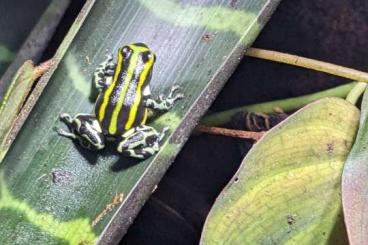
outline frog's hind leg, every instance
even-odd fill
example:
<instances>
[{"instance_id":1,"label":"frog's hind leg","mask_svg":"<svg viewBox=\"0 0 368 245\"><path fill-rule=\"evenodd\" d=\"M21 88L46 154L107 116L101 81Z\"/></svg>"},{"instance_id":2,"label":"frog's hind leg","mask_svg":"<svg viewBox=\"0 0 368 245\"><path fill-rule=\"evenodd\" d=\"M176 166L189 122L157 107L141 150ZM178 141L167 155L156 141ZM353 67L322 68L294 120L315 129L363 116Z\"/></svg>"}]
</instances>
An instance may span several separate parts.
<instances>
[{"instance_id":1,"label":"frog's hind leg","mask_svg":"<svg viewBox=\"0 0 368 245\"><path fill-rule=\"evenodd\" d=\"M97 66L93 76L93 80L97 89L100 91L105 87L106 87L111 83L115 68L116 64L113 62L113 58L112 54L108 53L105 60Z\"/></svg>"},{"instance_id":2,"label":"frog's hind leg","mask_svg":"<svg viewBox=\"0 0 368 245\"><path fill-rule=\"evenodd\" d=\"M66 132L66 131L62 129L58 129L57 131L59 135L75 140L78 140L81 146L88 149L93 150L99 150L105 148L105 139L101 129L100 125L94 115L82 114L78 114L73 118L68 114L64 113L60 115L60 119L69 127L70 132Z\"/></svg>"},{"instance_id":3,"label":"frog's hind leg","mask_svg":"<svg viewBox=\"0 0 368 245\"><path fill-rule=\"evenodd\" d=\"M149 126L142 125L131 129L124 133L121 140L118 144L117 151L121 153L126 156L142 159L145 159L153 155L160 150L160 146L165 136L165 134L168 128L164 128L163 132L158 132L153 128Z\"/></svg>"}]
</instances>

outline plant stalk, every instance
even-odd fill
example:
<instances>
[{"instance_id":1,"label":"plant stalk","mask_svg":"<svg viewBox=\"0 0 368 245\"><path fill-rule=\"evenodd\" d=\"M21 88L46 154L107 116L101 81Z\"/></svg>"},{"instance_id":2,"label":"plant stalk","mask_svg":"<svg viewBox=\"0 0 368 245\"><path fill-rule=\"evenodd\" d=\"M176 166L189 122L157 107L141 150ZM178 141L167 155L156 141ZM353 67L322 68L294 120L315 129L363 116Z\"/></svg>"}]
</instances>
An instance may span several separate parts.
<instances>
[{"instance_id":1,"label":"plant stalk","mask_svg":"<svg viewBox=\"0 0 368 245\"><path fill-rule=\"evenodd\" d=\"M252 139L256 141L258 141L264 134L264 132L258 132L239 130L231 129L215 127L209 127L201 125L199 125L194 129L198 132L206 133L210 134L219 135L230 137L248 139Z\"/></svg>"},{"instance_id":2,"label":"plant stalk","mask_svg":"<svg viewBox=\"0 0 368 245\"><path fill-rule=\"evenodd\" d=\"M251 57L264 59L292 65L322 72L342 77L349 79L367 83L368 81L368 73L338 65L326 62L316 60L295 55L274 51L255 48L249 48L246 53L247 56Z\"/></svg>"},{"instance_id":3,"label":"plant stalk","mask_svg":"<svg viewBox=\"0 0 368 245\"><path fill-rule=\"evenodd\" d=\"M367 83L362 82L358 82L349 93L346 98L346 100L354 105L355 105L360 97L364 92L367 86Z\"/></svg>"},{"instance_id":4,"label":"plant stalk","mask_svg":"<svg viewBox=\"0 0 368 245\"><path fill-rule=\"evenodd\" d=\"M245 111L249 112L253 112L268 113L274 112L275 108L279 108L286 112L296 110L310 103L322 98L327 97L338 97L345 98L349 93L355 86L358 82L352 82L347 84L339 86L333 88L318 92L307 95L291 98L266 102L238 107L228 110L211 114L203 118L200 123L201 124L209 126L217 126L222 125L227 123L231 120L232 116L239 112Z\"/></svg>"}]
</instances>

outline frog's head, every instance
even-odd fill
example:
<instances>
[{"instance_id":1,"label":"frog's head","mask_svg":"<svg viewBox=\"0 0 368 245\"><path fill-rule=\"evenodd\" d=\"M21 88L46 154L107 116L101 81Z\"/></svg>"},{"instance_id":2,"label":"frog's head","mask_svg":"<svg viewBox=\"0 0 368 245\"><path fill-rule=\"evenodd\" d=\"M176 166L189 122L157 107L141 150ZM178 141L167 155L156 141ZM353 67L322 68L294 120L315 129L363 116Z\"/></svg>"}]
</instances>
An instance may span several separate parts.
<instances>
[{"instance_id":1,"label":"frog's head","mask_svg":"<svg viewBox=\"0 0 368 245\"><path fill-rule=\"evenodd\" d=\"M146 44L142 43L133 43L135 44L126 45L120 48L119 51L119 55L122 59L122 61L126 61L131 59L135 54L138 59L140 61L146 65L153 66L154 62L155 62L156 58L155 54L150 50Z\"/></svg>"}]
</instances>

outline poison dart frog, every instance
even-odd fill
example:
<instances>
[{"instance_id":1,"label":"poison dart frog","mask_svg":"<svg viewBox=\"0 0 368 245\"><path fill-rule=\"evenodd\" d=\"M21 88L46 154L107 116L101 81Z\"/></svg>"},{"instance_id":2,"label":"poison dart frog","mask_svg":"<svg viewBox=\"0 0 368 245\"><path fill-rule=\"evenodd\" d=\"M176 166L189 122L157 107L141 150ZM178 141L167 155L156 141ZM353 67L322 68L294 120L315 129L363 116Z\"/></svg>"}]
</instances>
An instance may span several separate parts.
<instances>
[{"instance_id":1,"label":"poison dart frog","mask_svg":"<svg viewBox=\"0 0 368 245\"><path fill-rule=\"evenodd\" d=\"M108 54L106 58L97 68L93 76L94 83L99 91L99 94L95 104L94 114L77 114L74 118L66 113L61 113L60 118L68 127L70 132L59 129L57 131L59 135L75 140L79 141L80 145L91 150L99 150L104 148L107 141L117 141L117 151L123 155L135 158L145 159L158 152L168 127L159 132L154 128L146 125L148 113L148 109L163 111L167 111L172 108L176 101L183 98L183 94L178 92L181 89L177 86L173 86L168 96L161 95L155 100L152 95L149 84L152 76L152 71L156 58L155 54L144 43L136 43L124 46L118 50L118 54L117 63L114 63L112 54Z\"/></svg>"}]
</instances>

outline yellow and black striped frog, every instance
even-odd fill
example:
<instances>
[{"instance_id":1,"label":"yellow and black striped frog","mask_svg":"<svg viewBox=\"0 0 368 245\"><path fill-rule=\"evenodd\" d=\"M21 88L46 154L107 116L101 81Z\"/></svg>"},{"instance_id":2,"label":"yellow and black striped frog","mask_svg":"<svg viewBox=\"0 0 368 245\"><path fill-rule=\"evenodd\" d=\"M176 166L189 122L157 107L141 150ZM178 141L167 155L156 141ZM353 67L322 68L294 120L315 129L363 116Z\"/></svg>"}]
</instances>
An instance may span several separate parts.
<instances>
[{"instance_id":1,"label":"yellow and black striped frog","mask_svg":"<svg viewBox=\"0 0 368 245\"><path fill-rule=\"evenodd\" d=\"M94 114L77 114L74 118L65 112L60 115L60 119L68 126L70 133L62 129L58 129L58 134L78 141L83 147L93 150L99 150L104 148L106 141L112 140L118 142L117 151L123 155L141 159L145 159L156 153L159 149L168 128L164 128L160 133L154 128L146 125L148 109L163 111L171 109L176 101L183 98L183 94L177 93L179 86L173 86L168 96L161 95L156 99L153 98L149 85L151 79L153 66L156 58L153 52L144 43L137 43L128 45L119 48L117 62L118 63L114 63L112 54L107 55L106 60L99 65L96 70L93 77L95 85L100 92L95 105Z\"/></svg>"}]
</instances>

